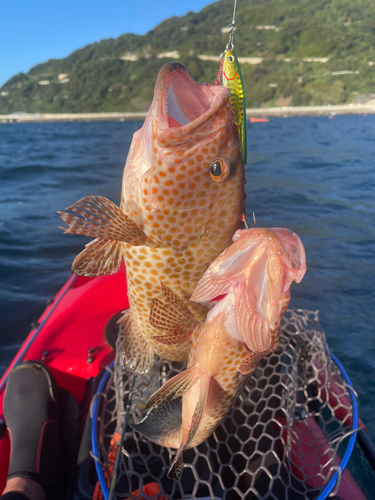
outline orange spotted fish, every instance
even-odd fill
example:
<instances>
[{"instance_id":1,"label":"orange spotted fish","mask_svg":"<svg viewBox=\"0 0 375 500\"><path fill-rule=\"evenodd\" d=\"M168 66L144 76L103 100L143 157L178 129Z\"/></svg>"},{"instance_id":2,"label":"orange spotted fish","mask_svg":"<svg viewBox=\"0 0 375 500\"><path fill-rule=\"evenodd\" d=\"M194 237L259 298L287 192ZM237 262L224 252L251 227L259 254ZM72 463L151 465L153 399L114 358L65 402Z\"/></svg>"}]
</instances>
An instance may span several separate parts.
<instances>
[{"instance_id":1,"label":"orange spotted fish","mask_svg":"<svg viewBox=\"0 0 375 500\"><path fill-rule=\"evenodd\" d=\"M124 365L135 373L146 373L152 365L155 353L168 360L187 361L192 342L187 335L174 336L171 343L161 343L155 339L161 332L149 324L151 298L163 298L161 281L186 304L199 280L209 265L231 241L234 231L244 226L241 219L244 191L244 167L229 101L230 93L228 89L207 84L200 85L194 81L185 67L177 63L168 63L162 67L156 83L153 102L141 129L134 134L124 171L120 207L100 196L85 197L67 209L78 215L60 212L61 217L68 225L64 232L87 235L95 238L75 259L72 268L79 275L94 276L115 273L124 257L127 274L128 294L130 307L121 318L121 329L125 333L124 352ZM197 320L205 319L208 307L201 304L189 304Z\"/></svg>"},{"instance_id":2,"label":"orange spotted fish","mask_svg":"<svg viewBox=\"0 0 375 500\"><path fill-rule=\"evenodd\" d=\"M171 291L163 287L168 304L157 299L152 300L150 322L157 328L174 331L177 336L182 332L191 336L193 342L187 369L166 382L147 402L146 409L153 408L140 423L133 425L134 429L160 445L179 449L169 471L170 477L178 477L183 469L182 454L185 449L200 444L211 434L233 404L247 375L251 373L263 357L278 347L278 334L281 320L290 300L289 288L292 281L300 282L306 271L304 247L297 235L286 229L253 229L237 230L233 238L234 243L223 252L210 266L199 282L191 298L192 301L205 302L220 298L209 312L205 321L198 323L184 303L175 297L171 301ZM159 342L170 343L170 335L158 338ZM182 395L182 410L181 401L175 399Z\"/></svg>"}]
</instances>

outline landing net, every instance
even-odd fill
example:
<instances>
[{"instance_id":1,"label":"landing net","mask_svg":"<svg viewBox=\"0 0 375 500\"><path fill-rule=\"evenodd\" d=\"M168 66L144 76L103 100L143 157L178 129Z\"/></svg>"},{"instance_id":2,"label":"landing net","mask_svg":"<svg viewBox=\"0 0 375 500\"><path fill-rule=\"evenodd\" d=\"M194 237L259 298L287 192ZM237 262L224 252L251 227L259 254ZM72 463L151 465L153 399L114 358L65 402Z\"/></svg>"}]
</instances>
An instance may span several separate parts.
<instances>
[{"instance_id":1,"label":"landing net","mask_svg":"<svg viewBox=\"0 0 375 500\"><path fill-rule=\"evenodd\" d=\"M161 494L170 499L208 498L233 500L248 499L286 500L323 499L336 487L354 444L357 421L356 402L348 377L333 360L327 346L324 333L320 326L317 313L305 310L288 310L282 322L279 347L276 351L261 361L254 373L250 375L235 405L213 434L202 444L184 453L185 468L180 480L170 480L166 475L176 450L159 447L127 427L125 435L114 498L121 499L129 497L131 492L141 490L133 499L155 499ZM139 422L145 415L144 407L147 400L164 382L185 368L185 364L157 360L149 373L134 378L121 373L121 348L123 338L118 337L114 367L103 383L103 395L98 406L97 417L93 419L93 433L99 472L103 480L103 494L107 497L104 478L111 478L116 450L115 433L121 434L130 387L135 382L130 411L129 424ZM160 493L150 497L143 488L151 482L157 483Z\"/></svg>"}]
</instances>

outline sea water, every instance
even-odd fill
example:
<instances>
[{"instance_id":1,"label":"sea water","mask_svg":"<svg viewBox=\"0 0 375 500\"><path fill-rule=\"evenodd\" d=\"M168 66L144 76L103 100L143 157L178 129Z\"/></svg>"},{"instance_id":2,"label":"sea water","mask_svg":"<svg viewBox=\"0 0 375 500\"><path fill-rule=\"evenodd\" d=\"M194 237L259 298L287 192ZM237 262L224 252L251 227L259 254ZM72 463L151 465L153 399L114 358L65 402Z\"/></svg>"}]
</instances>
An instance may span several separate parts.
<instances>
[{"instance_id":1,"label":"sea water","mask_svg":"<svg viewBox=\"0 0 375 500\"><path fill-rule=\"evenodd\" d=\"M375 246L375 116L336 116L332 119L325 117L272 118L269 123L248 124L248 164L246 168L246 185L248 218L254 210L258 227L288 227L300 236L306 249L308 270L301 284L293 284L291 307L319 310L320 320L332 350L345 367L359 396L360 415L367 426L371 437L375 441L375 304L374 296ZM89 240L84 237L63 234L59 226L64 226L57 213L86 195L101 195L119 203L123 169L133 133L141 126L141 122L93 122L89 123L72 123L0 124L0 372L3 373L29 331L31 321L38 319L48 299L52 298L69 277L72 260ZM375 478L358 448L351 461L350 469L369 498L375 498Z\"/></svg>"}]
</instances>

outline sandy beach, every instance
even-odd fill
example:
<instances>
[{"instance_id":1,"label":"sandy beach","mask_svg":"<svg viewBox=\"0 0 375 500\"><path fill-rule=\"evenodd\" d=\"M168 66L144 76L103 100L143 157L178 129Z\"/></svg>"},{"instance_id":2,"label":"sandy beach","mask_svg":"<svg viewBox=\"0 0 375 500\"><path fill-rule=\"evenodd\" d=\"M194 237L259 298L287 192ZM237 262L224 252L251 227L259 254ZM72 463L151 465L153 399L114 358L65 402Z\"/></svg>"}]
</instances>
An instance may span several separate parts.
<instances>
[{"instance_id":1,"label":"sandy beach","mask_svg":"<svg viewBox=\"0 0 375 500\"><path fill-rule=\"evenodd\" d=\"M14 113L6 115L0 115L0 123L50 122L55 122L62 121L66 122L79 121L117 121L142 120L146 117L146 112L111 112L109 113L34 113ZM359 105L347 104L346 105L322 106L285 107L263 108L248 108L246 111L247 118L256 117L270 117L274 116L281 117L304 116L336 115L355 114L375 114L375 105L357 104Z\"/></svg>"}]
</instances>

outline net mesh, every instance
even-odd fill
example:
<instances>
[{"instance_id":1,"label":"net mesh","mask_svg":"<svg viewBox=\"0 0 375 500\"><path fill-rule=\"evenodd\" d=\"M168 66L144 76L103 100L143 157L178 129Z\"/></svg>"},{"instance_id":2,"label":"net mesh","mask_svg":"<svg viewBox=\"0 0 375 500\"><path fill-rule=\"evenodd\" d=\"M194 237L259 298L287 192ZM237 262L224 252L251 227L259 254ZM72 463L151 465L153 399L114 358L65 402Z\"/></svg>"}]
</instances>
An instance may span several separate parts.
<instances>
[{"instance_id":1,"label":"net mesh","mask_svg":"<svg viewBox=\"0 0 375 500\"><path fill-rule=\"evenodd\" d=\"M115 498L126 498L137 489L141 490L134 498L152 499L145 486L151 482L156 482L162 495L170 499L194 498L251 499L299 500L317 498L337 468L346 445L352 423L353 411L350 398L350 389L329 354L324 333L319 324L317 312L302 310L287 310L282 323L278 349L261 361L256 369L248 378L234 406L218 427L206 441L184 453L185 468L179 480L168 479L167 472L176 450L160 447L127 427L119 467ZM97 425L101 465L107 477L111 476L116 448L115 432L121 433L130 387L134 382L134 390L131 400L129 424L139 422L145 415L144 407L147 400L164 382L185 368L186 364L157 360L149 374L129 377L121 370L121 354L122 338L120 334L117 343L116 360L104 392Z\"/></svg>"}]
</instances>

